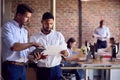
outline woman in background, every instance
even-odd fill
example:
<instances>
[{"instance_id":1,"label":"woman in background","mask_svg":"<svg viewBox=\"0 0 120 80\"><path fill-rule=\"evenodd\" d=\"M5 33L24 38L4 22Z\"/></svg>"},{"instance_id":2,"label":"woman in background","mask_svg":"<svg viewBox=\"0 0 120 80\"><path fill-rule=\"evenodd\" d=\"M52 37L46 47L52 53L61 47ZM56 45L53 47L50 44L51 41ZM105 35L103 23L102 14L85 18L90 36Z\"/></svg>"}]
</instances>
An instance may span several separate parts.
<instances>
[{"instance_id":1,"label":"woman in background","mask_svg":"<svg viewBox=\"0 0 120 80\"><path fill-rule=\"evenodd\" d=\"M67 47L69 51L70 55L69 57L64 57L64 61L65 60L63 63L65 67L80 67L80 64L79 64L75 62L71 62L71 61L75 61L79 60L79 57L75 57L73 56L79 53L73 51L73 47L74 49L76 45L76 40L72 37L68 39L67 43ZM63 70L64 73L74 73L76 77L76 80L84 80L85 75L84 74L84 70L80 69L72 69L74 70L70 69L72 70Z\"/></svg>"}]
</instances>

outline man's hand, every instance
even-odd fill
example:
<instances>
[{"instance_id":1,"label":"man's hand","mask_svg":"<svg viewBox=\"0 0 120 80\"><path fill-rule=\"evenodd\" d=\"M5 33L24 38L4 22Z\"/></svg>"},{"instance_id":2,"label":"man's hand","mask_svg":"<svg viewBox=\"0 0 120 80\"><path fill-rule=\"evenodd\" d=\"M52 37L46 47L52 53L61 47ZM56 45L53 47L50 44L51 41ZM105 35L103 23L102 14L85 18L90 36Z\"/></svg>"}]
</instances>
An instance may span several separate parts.
<instances>
[{"instance_id":1,"label":"man's hand","mask_svg":"<svg viewBox=\"0 0 120 80\"><path fill-rule=\"evenodd\" d=\"M44 55L42 54L40 59L46 59L48 55Z\"/></svg>"},{"instance_id":2,"label":"man's hand","mask_svg":"<svg viewBox=\"0 0 120 80\"><path fill-rule=\"evenodd\" d=\"M34 59L37 60L41 58L41 53L39 52L34 54Z\"/></svg>"},{"instance_id":3,"label":"man's hand","mask_svg":"<svg viewBox=\"0 0 120 80\"><path fill-rule=\"evenodd\" d=\"M68 56L68 54L67 50L64 50L59 53L62 54L64 56Z\"/></svg>"},{"instance_id":4,"label":"man's hand","mask_svg":"<svg viewBox=\"0 0 120 80\"><path fill-rule=\"evenodd\" d=\"M44 59L46 59L48 55L43 55L43 54L39 52L35 54L34 57L35 60Z\"/></svg>"}]
</instances>

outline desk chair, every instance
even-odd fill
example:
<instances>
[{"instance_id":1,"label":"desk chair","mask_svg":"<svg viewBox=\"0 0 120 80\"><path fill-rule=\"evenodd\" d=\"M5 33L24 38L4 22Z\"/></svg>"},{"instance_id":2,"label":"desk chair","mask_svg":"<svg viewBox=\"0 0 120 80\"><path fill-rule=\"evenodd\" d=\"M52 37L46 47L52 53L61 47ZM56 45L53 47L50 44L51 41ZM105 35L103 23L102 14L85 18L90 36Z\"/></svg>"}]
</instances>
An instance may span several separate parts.
<instances>
[{"instance_id":1,"label":"desk chair","mask_svg":"<svg viewBox=\"0 0 120 80\"><path fill-rule=\"evenodd\" d=\"M68 71L67 72L65 68L65 71L63 68L62 72L62 76L63 80L73 80L71 79L75 78L75 74ZM66 61L64 57L62 55L62 61L60 65L61 67L65 67L65 65Z\"/></svg>"},{"instance_id":2,"label":"desk chair","mask_svg":"<svg viewBox=\"0 0 120 80\"><path fill-rule=\"evenodd\" d=\"M74 77L75 79L75 74L70 72L65 71L67 70L62 70L62 79L65 80L73 80ZM61 63L61 67L64 67L64 65L65 64Z\"/></svg>"},{"instance_id":3,"label":"desk chair","mask_svg":"<svg viewBox=\"0 0 120 80\"><path fill-rule=\"evenodd\" d=\"M67 73L63 73L62 78L64 80L73 80L73 78L75 78L75 74ZM76 79L74 79L74 80L75 80Z\"/></svg>"}]
</instances>

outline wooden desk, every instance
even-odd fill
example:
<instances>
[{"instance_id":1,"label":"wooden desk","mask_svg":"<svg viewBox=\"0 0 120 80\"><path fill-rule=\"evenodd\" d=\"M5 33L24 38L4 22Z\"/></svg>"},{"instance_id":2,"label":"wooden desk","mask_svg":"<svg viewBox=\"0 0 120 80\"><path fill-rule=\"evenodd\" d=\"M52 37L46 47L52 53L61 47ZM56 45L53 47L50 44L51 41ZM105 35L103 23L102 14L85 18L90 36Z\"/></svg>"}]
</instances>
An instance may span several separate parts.
<instances>
[{"instance_id":1,"label":"wooden desk","mask_svg":"<svg viewBox=\"0 0 120 80\"><path fill-rule=\"evenodd\" d=\"M120 61L118 62L119 61L112 62L102 61L102 62L95 60L91 61L93 62L78 62L80 61L76 62L82 66L80 67L60 67L63 69L106 69L104 68L111 69L109 68L114 69L120 69ZM119 64L119 67L111 67L114 66L118 66Z\"/></svg>"},{"instance_id":2,"label":"wooden desk","mask_svg":"<svg viewBox=\"0 0 120 80\"><path fill-rule=\"evenodd\" d=\"M119 58L115 60L117 61L105 60L105 58L100 59L99 60L97 56L103 54L110 54L110 52L104 52L104 49L99 49L99 52L97 53L95 53L96 59L89 59L89 61L81 61L83 60L79 61L73 61L71 62L76 62L82 65L81 67L62 67L62 69L89 69L87 68L92 69L106 69L104 68L109 69L120 69L120 58L120 53L118 53L118 57L116 58ZM79 53L76 55L73 56L75 57L86 58L86 55L82 53L80 49L75 49L73 50ZM119 65L118 67L111 67L114 65Z\"/></svg>"},{"instance_id":3,"label":"wooden desk","mask_svg":"<svg viewBox=\"0 0 120 80\"><path fill-rule=\"evenodd\" d=\"M114 69L115 70L120 69L120 61L113 62L107 61L99 61L95 59L93 61L93 59L89 62L77 62L77 63L81 64L81 67L60 67L63 69L85 69L85 76L86 74L85 80L88 80L88 70L99 69L103 69L101 70L106 69L106 75L110 78L109 74L111 69L112 71ZM107 78L106 80L108 80ZM103 74L103 76L104 76L104 75ZM102 76L102 78L103 78L103 77Z\"/></svg>"},{"instance_id":4,"label":"wooden desk","mask_svg":"<svg viewBox=\"0 0 120 80\"><path fill-rule=\"evenodd\" d=\"M108 70L115 69L115 70L120 69L120 59L116 59L116 61L112 61L103 59L104 60L99 59L95 58L97 59L91 59L88 61L71 61L74 62L78 62L76 63L81 64L81 67L60 67L63 69L85 69L86 73L87 76L87 70L90 69L104 69ZM80 58L84 56L85 58L85 55L81 54L83 55L79 55ZM86 76L85 80L88 80ZM76 57L76 56L75 55L75 57Z\"/></svg>"}]
</instances>

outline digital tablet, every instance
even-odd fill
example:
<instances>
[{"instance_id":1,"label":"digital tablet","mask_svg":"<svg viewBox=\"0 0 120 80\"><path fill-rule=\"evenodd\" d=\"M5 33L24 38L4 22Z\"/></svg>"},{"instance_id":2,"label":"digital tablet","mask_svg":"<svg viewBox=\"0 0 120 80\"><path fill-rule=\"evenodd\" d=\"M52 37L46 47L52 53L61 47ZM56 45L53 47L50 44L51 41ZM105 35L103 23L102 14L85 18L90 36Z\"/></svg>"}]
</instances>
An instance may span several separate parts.
<instances>
[{"instance_id":1,"label":"digital tablet","mask_svg":"<svg viewBox=\"0 0 120 80\"><path fill-rule=\"evenodd\" d=\"M33 50L30 54L30 55L34 55L39 52L41 52L45 50L45 48L37 47L37 48Z\"/></svg>"}]
</instances>

